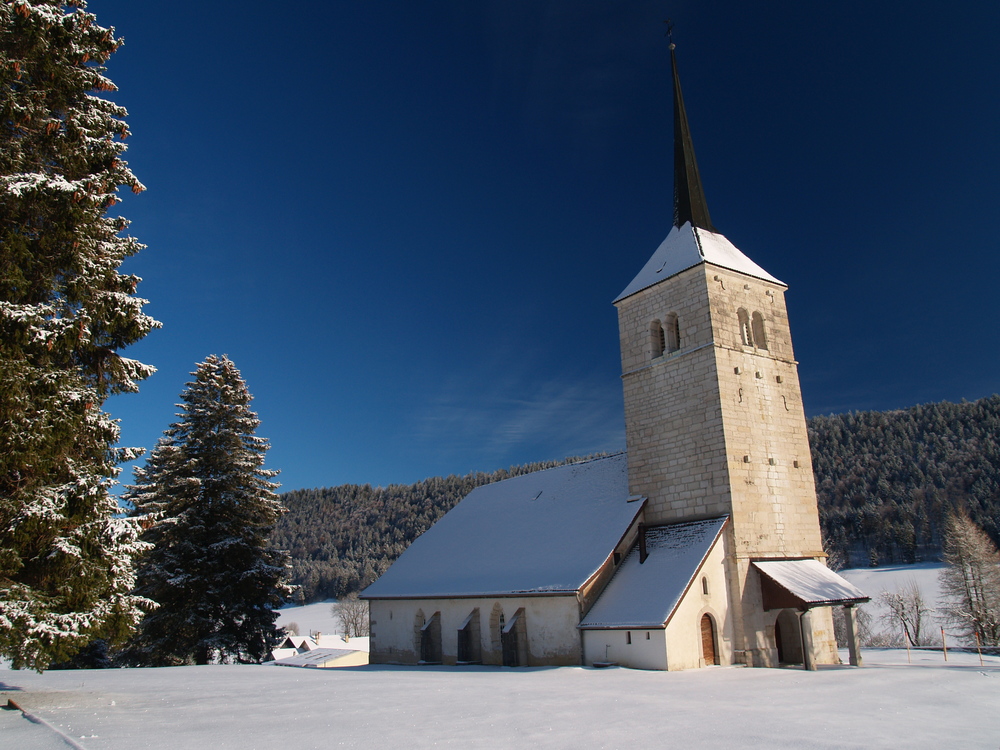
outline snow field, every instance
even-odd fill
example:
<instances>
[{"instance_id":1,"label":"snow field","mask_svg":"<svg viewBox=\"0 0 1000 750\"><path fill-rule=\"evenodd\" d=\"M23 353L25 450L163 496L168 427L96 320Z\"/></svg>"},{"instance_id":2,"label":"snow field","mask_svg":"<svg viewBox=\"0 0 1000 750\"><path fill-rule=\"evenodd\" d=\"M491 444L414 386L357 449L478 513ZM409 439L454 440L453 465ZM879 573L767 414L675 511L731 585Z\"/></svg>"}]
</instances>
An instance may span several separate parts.
<instances>
[{"instance_id":1,"label":"snow field","mask_svg":"<svg viewBox=\"0 0 1000 750\"><path fill-rule=\"evenodd\" d=\"M283 627L293 622L299 626L299 634L305 636L316 631L327 634L333 634L339 631L340 627L339 622L333 617L331 609L336 600L329 600L301 606L289 606L278 610L279 616L276 621L277 627Z\"/></svg>"},{"instance_id":2,"label":"snow field","mask_svg":"<svg viewBox=\"0 0 1000 750\"><path fill-rule=\"evenodd\" d=\"M479 748L619 748L625 746L713 748L997 748L1000 744L1000 659L951 650L946 663L940 651L912 650L908 664L906 650L864 649L865 668L824 667L814 674L798 669L711 668L672 673L583 668L527 669L375 666L322 670L267 666L211 666L152 669L28 672L0 668L0 706L10 697L88 750L258 749L293 750L336 747ZM914 577L930 601L936 601L937 563L916 566L845 571L845 577L873 596ZM49 729L26 721L18 711L0 711L0 749L45 750L69 746ZM278 623L297 621L302 631L334 632L329 601L282 610Z\"/></svg>"},{"instance_id":3,"label":"snow field","mask_svg":"<svg viewBox=\"0 0 1000 750\"><path fill-rule=\"evenodd\" d=\"M898 627L895 623L884 620L889 611L877 599L883 591L896 592L913 581L922 593L925 603L932 611L923 632L936 643L940 642L939 629L942 623L937 617L934 611L942 604L939 574L945 566L942 562L927 562L908 566L904 565L869 568L857 568L838 571L839 574L870 596L873 600L861 606L873 617L872 627L877 631L888 631L898 634ZM957 641L950 638L946 641L949 646L959 645Z\"/></svg>"},{"instance_id":4,"label":"snow field","mask_svg":"<svg viewBox=\"0 0 1000 750\"><path fill-rule=\"evenodd\" d=\"M717 748L927 748L996 747L1000 741L1000 657L985 657L984 668L975 654L951 653L946 664L939 652L914 651L909 665L904 650L865 650L866 668L830 667L811 673L798 669L712 668L673 673L581 668L530 669L418 667L369 667L321 670L260 666L198 666L174 668L47 672L0 671L4 699L10 696L89 750L111 750L191 748L281 750L340 747L477 748L618 748L623 746ZM0 712L0 747L32 750L53 747L51 734L9 710Z\"/></svg>"}]
</instances>

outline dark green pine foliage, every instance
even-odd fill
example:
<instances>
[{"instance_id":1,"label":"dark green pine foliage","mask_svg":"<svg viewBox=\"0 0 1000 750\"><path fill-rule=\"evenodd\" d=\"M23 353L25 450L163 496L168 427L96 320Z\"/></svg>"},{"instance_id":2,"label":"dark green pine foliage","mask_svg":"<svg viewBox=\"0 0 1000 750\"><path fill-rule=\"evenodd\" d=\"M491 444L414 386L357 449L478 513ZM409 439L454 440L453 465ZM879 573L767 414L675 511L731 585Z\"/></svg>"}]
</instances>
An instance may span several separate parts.
<instances>
[{"instance_id":1,"label":"dark green pine foliage","mask_svg":"<svg viewBox=\"0 0 1000 750\"><path fill-rule=\"evenodd\" d=\"M141 538L154 546L138 565L136 594L157 602L160 606L145 617L127 653L131 662L151 666L220 662L261 662L279 641L275 611L292 591L286 584L287 555L270 546L269 537L283 509L271 480L278 472L263 468L268 442L254 435L260 420L250 408L251 396L236 366L227 358L212 355L198 366L182 397L180 420L167 429L143 468L136 470L136 484L128 488L127 497L146 529Z\"/></svg>"},{"instance_id":2,"label":"dark green pine foliage","mask_svg":"<svg viewBox=\"0 0 1000 750\"><path fill-rule=\"evenodd\" d=\"M64 661L93 639L121 640L141 616L141 601L132 596L132 556L138 551L135 522L116 518L119 507L108 491L121 461L133 458L138 452L115 448L120 429L101 408L108 395L132 391L153 369L119 355L120 350L144 337L158 323L141 312L145 301L134 296L139 278L118 273L121 263L143 246L123 233L129 222L106 212L117 203L119 188L143 189L123 159L126 110L101 96L115 89L102 66L121 43L112 29L99 27L83 2L7 0L0 5L0 389L0 653L19 667L43 669L52 661Z\"/></svg>"},{"instance_id":3,"label":"dark green pine foliage","mask_svg":"<svg viewBox=\"0 0 1000 750\"><path fill-rule=\"evenodd\" d=\"M996 543L1000 538L1000 396L996 395L973 402L925 404L899 411L853 413L810 418L809 432L823 534L827 548L841 554L846 567L896 563L910 563L923 559L937 559L941 555L947 519L954 511L962 511Z\"/></svg>"}]
</instances>

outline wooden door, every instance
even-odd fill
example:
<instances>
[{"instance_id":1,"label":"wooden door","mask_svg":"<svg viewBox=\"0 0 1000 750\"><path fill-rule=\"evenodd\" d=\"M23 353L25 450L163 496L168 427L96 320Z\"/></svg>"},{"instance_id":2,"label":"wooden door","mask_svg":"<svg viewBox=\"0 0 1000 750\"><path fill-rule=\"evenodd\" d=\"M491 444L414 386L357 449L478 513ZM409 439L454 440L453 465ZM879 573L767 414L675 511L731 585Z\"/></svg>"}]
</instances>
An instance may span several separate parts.
<instances>
[{"instance_id":1,"label":"wooden door","mask_svg":"<svg viewBox=\"0 0 1000 750\"><path fill-rule=\"evenodd\" d=\"M706 613L701 620L701 628L703 657L706 665L715 665L719 663L715 647L715 638L714 625L710 616Z\"/></svg>"}]
</instances>

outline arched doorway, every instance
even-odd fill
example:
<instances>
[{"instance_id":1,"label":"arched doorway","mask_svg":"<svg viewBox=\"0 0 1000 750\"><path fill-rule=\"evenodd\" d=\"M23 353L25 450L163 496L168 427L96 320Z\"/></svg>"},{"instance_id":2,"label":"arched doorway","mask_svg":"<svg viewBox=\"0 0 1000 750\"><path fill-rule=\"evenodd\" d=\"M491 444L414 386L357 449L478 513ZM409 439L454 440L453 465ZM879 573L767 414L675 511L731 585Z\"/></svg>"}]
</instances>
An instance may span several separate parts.
<instances>
[{"instance_id":1,"label":"arched doorway","mask_svg":"<svg viewBox=\"0 0 1000 750\"><path fill-rule=\"evenodd\" d=\"M702 651L705 665L718 665L719 661L716 648L715 627L710 615L704 614L701 619L701 629Z\"/></svg>"},{"instance_id":2,"label":"arched doorway","mask_svg":"<svg viewBox=\"0 0 1000 750\"><path fill-rule=\"evenodd\" d=\"M775 642L779 664L802 664L802 647L801 630L798 615L792 610L786 609L781 611L776 619L774 628L775 636Z\"/></svg>"}]
</instances>

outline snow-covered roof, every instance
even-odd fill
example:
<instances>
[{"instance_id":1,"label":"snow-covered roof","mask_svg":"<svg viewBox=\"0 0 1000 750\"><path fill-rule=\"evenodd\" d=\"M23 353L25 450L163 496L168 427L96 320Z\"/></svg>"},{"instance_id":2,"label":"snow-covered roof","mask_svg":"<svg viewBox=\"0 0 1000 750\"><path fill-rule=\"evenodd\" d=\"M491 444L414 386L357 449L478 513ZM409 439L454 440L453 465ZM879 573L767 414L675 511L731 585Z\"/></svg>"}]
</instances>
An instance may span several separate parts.
<instances>
[{"instance_id":1,"label":"snow-covered roof","mask_svg":"<svg viewBox=\"0 0 1000 750\"><path fill-rule=\"evenodd\" d=\"M620 454L553 468L478 487L410 546L380 579L363 591L364 599L499 595L517 593L567 593L577 591L606 560L641 509L642 502L629 502L626 455Z\"/></svg>"},{"instance_id":2,"label":"snow-covered roof","mask_svg":"<svg viewBox=\"0 0 1000 750\"><path fill-rule=\"evenodd\" d=\"M307 650L315 649L317 645L313 638L301 635L288 634L278 648L293 648Z\"/></svg>"},{"instance_id":3,"label":"snow-covered roof","mask_svg":"<svg viewBox=\"0 0 1000 750\"><path fill-rule=\"evenodd\" d=\"M369 651L369 636L360 636L345 638L343 635L334 633L324 633L319 635L317 643L320 648L326 648Z\"/></svg>"},{"instance_id":4,"label":"snow-covered roof","mask_svg":"<svg viewBox=\"0 0 1000 750\"><path fill-rule=\"evenodd\" d=\"M761 561L752 563L756 568L774 582L805 604L825 604L858 601L866 601L870 598L862 591L818 561L810 559L804 560Z\"/></svg>"},{"instance_id":5,"label":"snow-covered roof","mask_svg":"<svg viewBox=\"0 0 1000 750\"><path fill-rule=\"evenodd\" d=\"M580 624L585 629L618 628L647 628L662 627L669 618L718 537L727 519L727 517L648 528L646 532L647 559L641 565L638 545L634 546L622 562L607 586Z\"/></svg>"},{"instance_id":6,"label":"snow-covered roof","mask_svg":"<svg viewBox=\"0 0 1000 750\"><path fill-rule=\"evenodd\" d=\"M336 661L354 657L363 653L355 650L347 649L333 649L319 648L292 656L275 660L274 664L280 666L289 666L321 668Z\"/></svg>"},{"instance_id":7,"label":"snow-covered roof","mask_svg":"<svg viewBox=\"0 0 1000 750\"><path fill-rule=\"evenodd\" d=\"M785 284L771 275L745 255L722 235L686 223L679 227L674 227L633 280L614 301L616 302L701 263L706 262L784 286Z\"/></svg>"}]
</instances>

